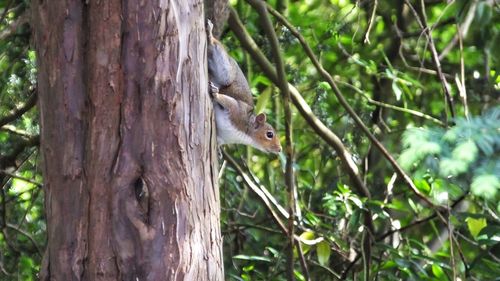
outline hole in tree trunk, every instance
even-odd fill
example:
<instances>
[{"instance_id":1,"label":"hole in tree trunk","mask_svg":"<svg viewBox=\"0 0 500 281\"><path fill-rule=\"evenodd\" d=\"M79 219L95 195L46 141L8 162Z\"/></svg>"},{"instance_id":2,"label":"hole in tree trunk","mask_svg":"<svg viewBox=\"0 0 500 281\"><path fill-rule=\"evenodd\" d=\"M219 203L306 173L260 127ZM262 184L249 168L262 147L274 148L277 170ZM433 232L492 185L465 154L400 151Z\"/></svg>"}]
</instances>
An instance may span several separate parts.
<instances>
[{"instance_id":1,"label":"hole in tree trunk","mask_svg":"<svg viewBox=\"0 0 500 281\"><path fill-rule=\"evenodd\" d=\"M135 181L134 186L135 196L141 210L141 212L144 216L145 220L147 220L149 211L149 192L147 184L143 178L141 177L140 177Z\"/></svg>"}]
</instances>

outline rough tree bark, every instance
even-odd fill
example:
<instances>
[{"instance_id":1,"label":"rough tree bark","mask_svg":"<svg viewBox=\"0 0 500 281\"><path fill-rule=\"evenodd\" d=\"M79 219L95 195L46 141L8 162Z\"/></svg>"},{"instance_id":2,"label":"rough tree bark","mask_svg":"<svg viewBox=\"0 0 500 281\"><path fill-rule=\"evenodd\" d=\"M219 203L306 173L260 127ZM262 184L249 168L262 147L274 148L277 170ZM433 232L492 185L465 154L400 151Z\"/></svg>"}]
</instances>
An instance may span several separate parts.
<instances>
[{"instance_id":1,"label":"rough tree bark","mask_svg":"<svg viewBox=\"0 0 500 281\"><path fill-rule=\"evenodd\" d=\"M41 130L41 148L43 153L48 243L41 274L41 280L223 280L222 245L219 221L219 197L216 175L213 124L210 99L207 92L206 43L202 0L174 1L107 0L69 1L33 0L33 15L34 39L38 56L38 84Z\"/></svg>"}]
</instances>

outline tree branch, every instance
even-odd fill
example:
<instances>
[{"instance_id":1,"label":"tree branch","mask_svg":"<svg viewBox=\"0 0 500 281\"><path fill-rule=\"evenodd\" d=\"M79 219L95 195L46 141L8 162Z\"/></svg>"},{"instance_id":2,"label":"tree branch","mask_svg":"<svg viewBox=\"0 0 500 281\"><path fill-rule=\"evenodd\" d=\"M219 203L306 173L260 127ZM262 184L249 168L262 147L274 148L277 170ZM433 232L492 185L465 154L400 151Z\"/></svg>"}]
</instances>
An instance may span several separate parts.
<instances>
[{"instance_id":1,"label":"tree branch","mask_svg":"<svg viewBox=\"0 0 500 281\"><path fill-rule=\"evenodd\" d=\"M378 4L378 0L372 0L373 2L373 7L370 19L369 20L368 26L364 36L364 43L366 44L370 44L370 42L369 35L373 25L373 23L375 20L376 12Z\"/></svg>"},{"instance_id":2,"label":"tree branch","mask_svg":"<svg viewBox=\"0 0 500 281\"><path fill-rule=\"evenodd\" d=\"M345 147L339 137L333 132L319 119L315 116L312 110L293 85L288 84L291 95L292 101L302 116L316 133L330 146L335 150L352 182L353 186L359 194L366 197L370 197L370 193L364 184L362 178L350 152ZM232 31L238 39L246 51L251 55L253 60L256 62L267 77L277 85L278 81L275 70L245 29L238 16L235 10L231 8L230 10L229 25Z\"/></svg>"},{"instance_id":3,"label":"tree branch","mask_svg":"<svg viewBox=\"0 0 500 281\"><path fill-rule=\"evenodd\" d=\"M40 142L40 138L37 134L37 136L34 136L27 140L20 141L13 149L11 153L2 157L0 157L0 168L6 168L10 166L15 166L15 161L18 155L21 153L28 147L38 146Z\"/></svg>"},{"instance_id":4,"label":"tree branch","mask_svg":"<svg viewBox=\"0 0 500 281\"><path fill-rule=\"evenodd\" d=\"M370 140L379 150L382 154L389 162L398 175L403 178L412 191L416 195L430 206L435 207L433 203L419 191L410 178L399 165L397 162L381 143L377 139L366 126L344 97L333 78L323 67L316 57L308 44L298 30L287 21L284 17L268 6L268 8L271 12L283 25L287 27L290 31L299 41L307 55L321 76L325 79L332 89L339 102L358 126L367 136Z\"/></svg>"},{"instance_id":5,"label":"tree branch","mask_svg":"<svg viewBox=\"0 0 500 281\"><path fill-rule=\"evenodd\" d=\"M283 60L280 49L278 39L271 21L269 17L265 2L261 0L246 0L258 13L262 23L263 28L271 45L271 49L276 67L278 79L278 86L282 94L285 118L285 134L286 144L285 148L286 160L285 183L288 191L288 200L289 214L288 225L289 245L287 259L287 274L290 281L294 280L294 251L293 253L294 241L295 203L295 197L296 191L294 181L294 174L293 167L294 157L292 133L292 124L290 104L290 94L286 77Z\"/></svg>"},{"instance_id":6,"label":"tree branch","mask_svg":"<svg viewBox=\"0 0 500 281\"><path fill-rule=\"evenodd\" d=\"M25 11L20 15L4 29L0 31L0 40L4 40L15 33L16 32L18 27L23 25L24 24L29 22L29 13Z\"/></svg>"},{"instance_id":7,"label":"tree branch","mask_svg":"<svg viewBox=\"0 0 500 281\"><path fill-rule=\"evenodd\" d=\"M405 2L416 17L417 21L420 26L422 30L426 35L432 55L432 59L436 68L440 82L441 82L445 97L445 99L449 109L451 117L454 118L455 116L455 112L453 100L449 89L449 85L442 71L441 64L434 42L430 29L427 23L427 18L425 10L425 4L423 0L421 0L421 15L418 13L408 0L405 0Z\"/></svg>"},{"instance_id":8,"label":"tree branch","mask_svg":"<svg viewBox=\"0 0 500 281\"><path fill-rule=\"evenodd\" d=\"M4 170L0 170L0 174L2 174L8 176L8 177L21 180L34 185L40 188L44 187L42 186L44 185L40 183L27 178L22 177Z\"/></svg>"},{"instance_id":9,"label":"tree branch","mask_svg":"<svg viewBox=\"0 0 500 281\"><path fill-rule=\"evenodd\" d=\"M247 186L249 186L252 191L257 195L264 204L265 207L268 211L272 218L279 227L284 234L288 236L288 232L286 226L275 211L271 204L271 203L264 193L260 190L258 186L253 182L248 174L244 172L240 165L225 151L221 150L224 158L230 165L234 167L239 174L240 174Z\"/></svg>"},{"instance_id":10,"label":"tree branch","mask_svg":"<svg viewBox=\"0 0 500 281\"><path fill-rule=\"evenodd\" d=\"M7 124L17 119L36 105L37 97L36 90L32 90L31 94L29 98L24 105L14 110L9 114L0 119L0 127L2 127Z\"/></svg>"},{"instance_id":11,"label":"tree branch","mask_svg":"<svg viewBox=\"0 0 500 281\"><path fill-rule=\"evenodd\" d=\"M19 233L28 238L31 242L35 248L37 252L41 257L43 252L42 250L38 245L34 239L30 234L23 230L13 225L7 223L6 226L8 228L14 230Z\"/></svg>"},{"instance_id":12,"label":"tree branch","mask_svg":"<svg viewBox=\"0 0 500 281\"><path fill-rule=\"evenodd\" d=\"M287 84L291 92L292 101L304 118L320 137L324 139L327 143L335 149L352 182L357 193L367 198L371 198L370 192L364 184L362 180L358 169L352 159L352 156L344 146L340 139L321 122L313 113L311 109L294 86ZM278 84L278 78L272 66L246 31L233 8L230 10L229 25L233 32L247 51L259 65L261 69L269 78L273 83ZM365 235L364 238L369 239L373 236L374 228L370 211L367 208L364 212L364 217L365 231L369 231L371 235ZM363 241L363 245L370 245L370 243ZM369 255L370 249L364 249Z\"/></svg>"}]
</instances>

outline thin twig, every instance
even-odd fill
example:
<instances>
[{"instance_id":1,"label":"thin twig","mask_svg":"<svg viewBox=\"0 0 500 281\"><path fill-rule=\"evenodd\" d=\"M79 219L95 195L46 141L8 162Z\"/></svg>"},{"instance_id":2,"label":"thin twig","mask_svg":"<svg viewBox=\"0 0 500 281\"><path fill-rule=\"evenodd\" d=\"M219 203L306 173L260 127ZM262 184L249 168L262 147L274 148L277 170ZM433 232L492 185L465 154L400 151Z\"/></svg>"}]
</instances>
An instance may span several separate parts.
<instances>
[{"instance_id":1,"label":"thin twig","mask_svg":"<svg viewBox=\"0 0 500 281\"><path fill-rule=\"evenodd\" d=\"M371 99L365 92L353 85L343 81L336 79L337 82L348 87L352 89L357 93L361 95L364 99L366 99L369 104L375 105L386 108L410 114L433 122L440 126L444 127L445 125L443 122L438 119L431 116L415 110L404 108L385 103Z\"/></svg>"},{"instance_id":2,"label":"thin twig","mask_svg":"<svg viewBox=\"0 0 500 281\"><path fill-rule=\"evenodd\" d=\"M366 44L370 44L369 35L373 25L373 23L375 20L376 12L378 4L378 0L373 0L373 7L371 15L367 29L365 33L364 39L364 43Z\"/></svg>"},{"instance_id":3,"label":"thin twig","mask_svg":"<svg viewBox=\"0 0 500 281\"><path fill-rule=\"evenodd\" d=\"M10 154L0 156L0 167L2 167L17 166L15 162L19 154L21 154L25 149L29 147L38 146L40 142L40 137L37 135L30 138L31 139L24 140L17 142L15 146L12 149Z\"/></svg>"},{"instance_id":4,"label":"thin twig","mask_svg":"<svg viewBox=\"0 0 500 281\"><path fill-rule=\"evenodd\" d=\"M471 6L470 6L466 16L465 19L462 24L452 18L448 19L450 20L454 20L455 24L460 27L461 31L461 36L459 33L455 35L448 45L446 46L438 57L440 61L441 60L449 53L460 39L459 36L465 37L467 34L471 24L476 14L477 13L475 13L478 1L471 1Z\"/></svg>"},{"instance_id":5,"label":"thin twig","mask_svg":"<svg viewBox=\"0 0 500 281\"><path fill-rule=\"evenodd\" d=\"M294 86L288 84L291 93L292 101L303 117L319 136L335 149L352 182L357 193L367 198L371 198L370 193L368 189L363 182L358 169L350 153L344 146L341 140L316 117L309 106ZM272 66L246 31L233 8L230 10L229 25L234 33L238 38L243 47L249 52L254 60L258 63L262 70L269 78L273 83L278 84L278 78L276 73ZM364 222L366 226L365 230L369 230L373 233L373 224L370 211L367 209L364 210ZM370 249L362 249L366 252L370 252ZM364 237L371 238L372 234Z\"/></svg>"},{"instance_id":6,"label":"thin twig","mask_svg":"<svg viewBox=\"0 0 500 281\"><path fill-rule=\"evenodd\" d=\"M19 26L21 26L26 23L29 23L29 12L25 11L20 15L5 28L4 29L0 31L0 41L5 39L14 34L17 30Z\"/></svg>"},{"instance_id":7,"label":"thin twig","mask_svg":"<svg viewBox=\"0 0 500 281\"><path fill-rule=\"evenodd\" d=\"M27 178L22 177L4 170L0 170L0 174L2 174L12 178L18 179L24 181L28 183L30 183L40 188L44 187L42 186L44 185L40 183Z\"/></svg>"},{"instance_id":8,"label":"thin twig","mask_svg":"<svg viewBox=\"0 0 500 281\"><path fill-rule=\"evenodd\" d=\"M30 97L24 105L14 110L9 114L0 119L0 127L1 127L15 120L28 111L36 105L37 97L36 92L37 91L33 90Z\"/></svg>"},{"instance_id":9,"label":"thin twig","mask_svg":"<svg viewBox=\"0 0 500 281\"><path fill-rule=\"evenodd\" d=\"M374 243L379 242L392 235L395 233L401 233L420 225L428 222L434 219L439 217L440 213L436 210L434 213L425 218L415 221L397 229L392 229L374 239ZM341 278L342 280L346 278L348 273L353 266L358 262L361 257L361 254L357 254L357 255L353 260L342 273ZM451 211L455 208L466 198L467 194L464 194L455 201L451 206L450 211Z\"/></svg>"},{"instance_id":10,"label":"thin twig","mask_svg":"<svg viewBox=\"0 0 500 281\"><path fill-rule=\"evenodd\" d=\"M340 138L332 131L318 118L314 114L312 110L296 88L292 85L288 84L293 103L301 115L316 133L330 146L335 150L341 161L357 193L369 198L369 191L363 182L357 166L354 162L352 155L343 144ZM229 26L244 48L252 57L252 58L271 81L276 84L278 79L275 70L248 33L244 27L235 10L230 8Z\"/></svg>"},{"instance_id":11,"label":"thin twig","mask_svg":"<svg viewBox=\"0 0 500 281\"><path fill-rule=\"evenodd\" d=\"M450 254L450 261L453 275L453 279L451 280L457 280L457 273L455 256L454 251L454 242L453 229L452 225L450 221L451 214L451 210L447 212L447 217L446 217L448 221L447 227L449 243L450 250L449 248Z\"/></svg>"},{"instance_id":12,"label":"thin twig","mask_svg":"<svg viewBox=\"0 0 500 281\"><path fill-rule=\"evenodd\" d=\"M288 235L288 232L286 226L275 211L267 197L266 197L258 187L251 179L249 175L243 171L241 167L226 151L222 150L223 157L230 165L234 167L241 176L245 182L250 188L261 200L275 222L279 227L284 234Z\"/></svg>"},{"instance_id":13,"label":"thin twig","mask_svg":"<svg viewBox=\"0 0 500 281\"><path fill-rule=\"evenodd\" d=\"M9 0L9 1L5 7L3 12L1 16L0 17L0 24L4 24L3 23L6 17L8 12L10 9L10 7L14 1L13 0Z\"/></svg>"},{"instance_id":14,"label":"thin twig","mask_svg":"<svg viewBox=\"0 0 500 281\"><path fill-rule=\"evenodd\" d=\"M467 120L468 118L469 120L469 113L467 101L467 97L465 81L465 72L463 48L463 35L461 26L457 23L457 30L458 34L457 34L459 42L460 58L460 82L459 89L460 97L462 101L464 108L464 114Z\"/></svg>"},{"instance_id":15,"label":"thin twig","mask_svg":"<svg viewBox=\"0 0 500 281\"><path fill-rule=\"evenodd\" d=\"M421 9L422 17L418 13L408 0L405 0L405 2L409 7L415 16L421 28L426 35L429 46L431 51L432 57L433 62L436 68L440 82L441 82L445 97L445 100L448 106L451 118L455 118L455 112L453 100L449 89L449 85L442 71L441 64L434 42L430 29L427 23L427 18L425 10L425 4L423 0L421 0Z\"/></svg>"},{"instance_id":16,"label":"thin twig","mask_svg":"<svg viewBox=\"0 0 500 281\"><path fill-rule=\"evenodd\" d=\"M43 252L41 248L38 245L33 237L27 232L21 229L14 225L7 223L6 226L6 228L12 229L21 234L29 239L35 248L39 256L43 256Z\"/></svg>"},{"instance_id":17,"label":"thin twig","mask_svg":"<svg viewBox=\"0 0 500 281\"><path fill-rule=\"evenodd\" d=\"M318 119L313 113L311 109L294 86L288 85L291 92L293 102L303 117L319 136L335 149L349 176L357 193L367 198L371 198L369 191L363 182L358 169L353 160L352 156L344 146L341 140ZM230 10L229 25L236 36L244 48L249 52L252 57L259 65L262 70L269 78L273 83L278 84L278 78L272 66L246 31L233 8ZM372 217L369 209L364 209L364 217L365 231L369 230L372 234L365 237L371 238L374 232ZM363 249L363 251L369 253L371 249Z\"/></svg>"},{"instance_id":18,"label":"thin twig","mask_svg":"<svg viewBox=\"0 0 500 281\"><path fill-rule=\"evenodd\" d=\"M231 230L225 231L223 231L222 234L227 234L238 231L244 229L249 228L253 228L261 230L272 233L278 234L282 234L282 232L271 228L255 224L251 224L240 223L236 224L229 224L228 227Z\"/></svg>"},{"instance_id":19,"label":"thin twig","mask_svg":"<svg viewBox=\"0 0 500 281\"><path fill-rule=\"evenodd\" d=\"M10 133L21 137L25 139L29 139L29 138L33 137L33 135L24 130L19 129L12 125L7 124L2 127L0 127L0 131L5 131Z\"/></svg>"},{"instance_id":20,"label":"thin twig","mask_svg":"<svg viewBox=\"0 0 500 281\"><path fill-rule=\"evenodd\" d=\"M408 185L415 195L416 195L430 206L435 208L435 206L427 197L422 194L414 184L412 180L404 171L393 157L366 126L344 97L333 78L323 67L314 54L314 53L299 31L287 21L284 17L268 6L268 8L271 12L283 25L287 27L292 34L298 39L304 50L317 70L321 75L325 79L332 89L339 102L358 126L367 136L389 162L393 168L398 174Z\"/></svg>"},{"instance_id":21,"label":"thin twig","mask_svg":"<svg viewBox=\"0 0 500 281\"><path fill-rule=\"evenodd\" d=\"M311 281L310 275L307 264L301 244L301 242L297 240L296 239L295 243L297 250L299 258L300 263L303 270L304 276L306 281Z\"/></svg>"},{"instance_id":22,"label":"thin twig","mask_svg":"<svg viewBox=\"0 0 500 281\"><path fill-rule=\"evenodd\" d=\"M288 230L283 222L275 211L271 204L269 200L254 182L253 182L248 174L244 172L240 165L226 152L222 150L223 157L230 165L234 167L239 174L243 179L246 184L261 200L274 221L278 226L283 234L289 237ZM307 279L305 280L310 280L308 268L306 263L303 263L305 260L302 253L299 252L300 257L301 261L301 266ZM296 243L297 247L300 247L301 240L299 236L292 234L292 243Z\"/></svg>"},{"instance_id":23,"label":"thin twig","mask_svg":"<svg viewBox=\"0 0 500 281\"><path fill-rule=\"evenodd\" d=\"M329 273L337 280L343 280L345 279L341 279L341 276L328 267L320 264L316 261L311 259L309 262L325 270Z\"/></svg>"},{"instance_id":24,"label":"thin twig","mask_svg":"<svg viewBox=\"0 0 500 281\"><path fill-rule=\"evenodd\" d=\"M21 228L26 219L27 214L31 211L35 204L35 202L41 192L41 190L43 189L39 188L32 192L31 196L32 198L29 207L27 208L26 209L22 217L21 216L21 220L17 225L18 228Z\"/></svg>"},{"instance_id":25,"label":"thin twig","mask_svg":"<svg viewBox=\"0 0 500 281\"><path fill-rule=\"evenodd\" d=\"M295 280L294 273L294 254L293 250L294 242L295 202L295 190L293 164L293 153L292 124L290 104L290 94L286 77L283 60L279 46L279 42L272 23L269 17L265 2L261 0L247 0L248 3L253 6L258 13L260 17L264 31L266 32L269 42L270 42L278 77L278 86L282 94L285 117L285 132L286 144L285 148L286 160L285 182L288 192L288 199L289 215L288 224L289 246L287 258L287 272L288 280L292 281Z\"/></svg>"}]
</instances>

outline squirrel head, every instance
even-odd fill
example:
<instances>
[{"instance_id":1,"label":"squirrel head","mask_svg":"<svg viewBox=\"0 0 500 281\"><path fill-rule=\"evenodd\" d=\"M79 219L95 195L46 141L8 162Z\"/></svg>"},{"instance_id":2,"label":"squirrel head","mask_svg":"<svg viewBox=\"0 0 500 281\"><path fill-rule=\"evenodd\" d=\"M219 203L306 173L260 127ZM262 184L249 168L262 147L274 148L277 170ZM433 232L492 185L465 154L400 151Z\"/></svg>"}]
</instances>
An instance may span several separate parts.
<instances>
[{"instance_id":1,"label":"squirrel head","mask_svg":"<svg viewBox=\"0 0 500 281\"><path fill-rule=\"evenodd\" d=\"M251 124L249 128L249 132L253 140L255 141L254 146L259 149L263 151L277 154L281 152L282 148L277 134L274 129L270 124L266 122L266 116L263 112L254 117L255 118L253 124Z\"/></svg>"}]
</instances>

